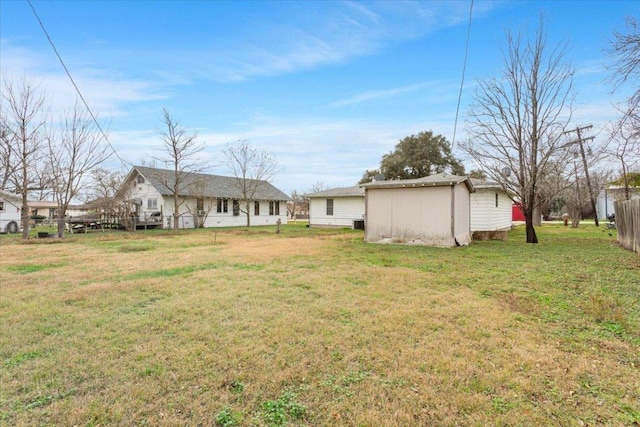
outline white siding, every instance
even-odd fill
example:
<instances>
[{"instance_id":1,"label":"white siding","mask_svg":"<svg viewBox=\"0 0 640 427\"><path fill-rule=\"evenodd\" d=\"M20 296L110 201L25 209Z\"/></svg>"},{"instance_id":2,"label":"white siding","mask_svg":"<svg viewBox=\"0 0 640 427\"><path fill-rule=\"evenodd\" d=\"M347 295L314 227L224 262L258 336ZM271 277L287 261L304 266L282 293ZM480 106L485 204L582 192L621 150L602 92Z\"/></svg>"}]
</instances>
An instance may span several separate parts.
<instances>
[{"instance_id":1,"label":"white siding","mask_svg":"<svg viewBox=\"0 0 640 427\"><path fill-rule=\"evenodd\" d=\"M217 202L215 202L205 221L205 227L217 227L240 226L246 226L246 214L241 210L240 215L234 216L233 211L232 200L228 200L228 212L217 213ZM254 215L254 202L252 201L250 205L250 222L251 226L269 225L275 225L279 218L282 224L287 224L286 202L280 200L280 215L269 215L269 201L260 201L260 211L258 216ZM241 209L244 209L243 203L241 201Z\"/></svg>"},{"instance_id":2,"label":"white siding","mask_svg":"<svg viewBox=\"0 0 640 427\"><path fill-rule=\"evenodd\" d=\"M351 197L328 197L333 200L333 215L327 215L326 210L327 198L318 197L310 199L309 218L309 225L312 227L328 227L332 226L337 227L353 227L353 220L363 220L365 211L365 200L363 196L355 196Z\"/></svg>"},{"instance_id":3,"label":"white siding","mask_svg":"<svg viewBox=\"0 0 640 427\"><path fill-rule=\"evenodd\" d=\"M3 201L3 208L0 212L0 231L5 233L7 225L11 222L15 222L20 227L21 220L21 216L20 207L21 203L16 199L8 196L4 197L0 195L0 200Z\"/></svg>"},{"instance_id":4,"label":"white siding","mask_svg":"<svg viewBox=\"0 0 640 427\"><path fill-rule=\"evenodd\" d=\"M477 189L477 192L471 194L471 232L478 231L492 231L509 229L511 227L512 205L512 201L504 191L500 189ZM498 205L496 208L496 193L498 196Z\"/></svg>"}]
</instances>

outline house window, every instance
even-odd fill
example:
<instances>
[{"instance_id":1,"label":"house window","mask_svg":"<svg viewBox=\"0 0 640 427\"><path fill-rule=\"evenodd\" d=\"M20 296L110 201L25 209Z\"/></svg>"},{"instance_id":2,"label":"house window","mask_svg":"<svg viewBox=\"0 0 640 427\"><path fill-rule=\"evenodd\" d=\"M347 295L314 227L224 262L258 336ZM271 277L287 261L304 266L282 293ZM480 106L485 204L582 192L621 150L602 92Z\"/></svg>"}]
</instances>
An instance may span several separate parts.
<instances>
[{"instance_id":1,"label":"house window","mask_svg":"<svg viewBox=\"0 0 640 427\"><path fill-rule=\"evenodd\" d=\"M227 213L228 211L228 200L226 199L217 199L217 213Z\"/></svg>"},{"instance_id":2,"label":"house window","mask_svg":"<svg viewBox=\"0 0 640 427\"><path fill-rule=\"evenodd\" d=\"M326 202L326 215L328 216L332 216L334 212L334 200L332 199L327 199Z\"/></svg>"},{"instance_id":3,"label":"house window","mask_svg":"<svg viewBox=\"0 0 640 427\"><path fill-rule=\"evenodd\" d=\"M158 202L157 198L148 198L147 201L147 210L157 210L158 208Z\"/></svg>"},{"instance_id":4,"label":"house window","mask_svg":"<svg viewBox=\"0 0 640 427\"><path fill-rule=\"evenodd\" d=\"M143 184L145 181L143 176L139 175L137 178L137 183L139 184Z\"/></svg>"},{"instance_id":5,"label":"house window","mask_svg":"<svg viewBox=\"0 0 640 427\"><path fill-rule=\"evenodd\" d=\"M279 201L270 201L269 204L269 215L280 215L280 205Z\"/></svg>"},{"instance_id":6,"label":"house window","mask_svg":"<svg viewBox=\"0 0 640 427\"><path fill-rule=\"evenodd\" d=\"M260 214L260 203L259 201L255 201L254 204L254 214L255 216L259 216Z\"/></svg>"},{"instance_id":7,"label":"house window","mask_svg":"<svg viewBox=\"0 0 640 427\"><path fill-rule=\"evenodd\" d=\"M233 200L233 215L235 216L239 216L240 212L240 205L238 200Z\"/></svg>"},{"instance_id":8,"label":"house window","mask_svg":"<svg viewBox=\"0 0 640 427\"><path fill-rule=\"evenodd\" d=\"M202 216L204 215L204 201L202 198L198 198L196 201L196 205L197 215Z\"/></svg>"},{"instance_id":9,"label":"house window","mask_svg":"<svg viewBox=\"0 0 640 427\"><path fill-rule=\"evenodd\" d=\"M497 192L495 195L495 206L497 209L498 205L498 203L499 197Z\"/></svg>"},{"instance_id":10,"label":"house window","mask_svg":"<svg viewBox=\"0 0 640 427\"><path fill-rule=\"evenodd\" d=\"M4 212L5 208L4 207L4 201L0 201L0 212Z\"/></svg>"}]
</instances>

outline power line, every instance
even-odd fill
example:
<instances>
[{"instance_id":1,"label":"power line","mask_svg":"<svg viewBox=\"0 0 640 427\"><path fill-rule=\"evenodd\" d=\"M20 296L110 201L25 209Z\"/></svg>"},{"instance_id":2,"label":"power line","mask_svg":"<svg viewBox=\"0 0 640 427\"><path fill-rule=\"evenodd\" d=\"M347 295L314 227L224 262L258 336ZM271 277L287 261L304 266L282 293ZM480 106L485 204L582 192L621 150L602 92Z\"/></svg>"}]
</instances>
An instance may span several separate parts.
<instances>
[{"instance_id":1,"label":"power line","mask_svg":"<svg viewBox=\"0 0 640 427\"><path fill-rule=\"evenodd\" d=\"M469 47L470 35L472 19L473 4L473 0L471 0L470 5L468 26L467 31L467 35L465 49L465 54L464 58L462 75L458 97L455 117L453 138L451 146L453 151L455 144L457 129L457 124L459 115L459 111L465 76Z\"/></svg>"},{"instance_id":2,"label":"power line","mask_svg":"<svg viewBox=\"0 0 640 427\"><path fill-rule=\"evenodd\" d=\"M119 155L109 140L85 99L64 62L45 27L34 7L30 0L26 0L30 7L39 24L55 53L76 91L78 95L100 132L102 136L118 159L126 166L132 166L132 164L126 161L121 157Z\"/></svg>"}]
</instances>

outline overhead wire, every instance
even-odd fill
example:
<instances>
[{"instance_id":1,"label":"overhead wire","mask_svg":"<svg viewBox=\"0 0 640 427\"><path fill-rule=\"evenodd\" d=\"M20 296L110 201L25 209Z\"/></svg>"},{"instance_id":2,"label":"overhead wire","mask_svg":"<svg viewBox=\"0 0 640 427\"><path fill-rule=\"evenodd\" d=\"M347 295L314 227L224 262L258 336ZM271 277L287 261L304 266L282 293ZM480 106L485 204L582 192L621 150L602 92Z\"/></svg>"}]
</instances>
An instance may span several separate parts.
<instances>
[{"instance_id":1,"label":"overhead wire","mask_svg":"<svg viewBox=\"0 0 640 427\"><path fill-rule=\"evenodd\" d=\"M126 166L132 166L132 164L123 159L117 152L110 141L96 117L92 111L83 95L58 51L50 36L31 1L32 0L26 0L46 37L54 51L58 59L70 80L75 90L89 114L99 130L102 136L117 158Z\"/></svg>"},{"instance_id":2,"label":"overhead wire","mask_svg":"<svg viewBox=\"0 0 640 427\"><path fill-rule=\"evenodd\" d=\"M465 50L461 80L457 103L455 116L453 137L451 147L452 151L455 146L457 130L457 125L459 116L459 112L465 77L469 47L472 18L473 6L474 1L470 0L470 5L467 32Z\"/></svg>"}]
</instances>

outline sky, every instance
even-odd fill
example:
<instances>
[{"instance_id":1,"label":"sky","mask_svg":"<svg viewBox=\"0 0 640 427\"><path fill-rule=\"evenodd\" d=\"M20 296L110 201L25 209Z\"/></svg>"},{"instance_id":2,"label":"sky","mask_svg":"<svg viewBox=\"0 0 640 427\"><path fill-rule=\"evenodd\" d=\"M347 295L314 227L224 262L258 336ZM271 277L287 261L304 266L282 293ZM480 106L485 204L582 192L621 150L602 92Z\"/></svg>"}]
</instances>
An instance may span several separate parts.
<instances>
[{"instance_id":1,"label":"sky","mask_svg":"<svg viewBox=\"0 0 640 427\"><path fill-rule=\"evenodd\" d=\"M574 67L575 127L591 125L595 143L606 138L605 126L618 115L615 106L631 93L623 88L612 90L609 50L615 31L625 32L625 16L640 17L640 2L624 1L392 1L30 1L84 98L107 132L110 144L117 153L105 165L108 169L124 171L162 155L162 113L164 109L204 145L203 159L209 166L207 173L229 175L222 152L228 144L244 140L253 146L273 153L280 167L271 182L286 193L303 193L320 184L327 188L355 185L367 169L377 168L380 161L404 137L428 130L446 137L469 172L475 165L458 148L459 141L467 139L465 129L476 82L501 76L507 31L532 39L542 18L550 46L566 45L565 61ZM3 77L15 80L26 76L45 93L53 114L60 114L71 107L77 94L27 0L1 0L0 5L0 67Z\"/></svg>"}]
</instances>

